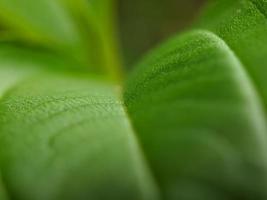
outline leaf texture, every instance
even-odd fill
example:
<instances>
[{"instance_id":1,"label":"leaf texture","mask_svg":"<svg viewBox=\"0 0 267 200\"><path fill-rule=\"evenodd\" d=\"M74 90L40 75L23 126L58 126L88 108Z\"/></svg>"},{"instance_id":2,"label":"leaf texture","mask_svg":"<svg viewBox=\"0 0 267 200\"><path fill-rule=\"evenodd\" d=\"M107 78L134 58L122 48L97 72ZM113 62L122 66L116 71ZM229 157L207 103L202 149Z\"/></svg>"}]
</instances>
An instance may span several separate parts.
<instances>
[{"instance_id":1,"label":"leaf texture","mask_svg":"<svg viewBox=\"0 0 267 200\"><path fill-rule=\"evenodd\" d=\"M0 71L1 77L0 91L1 95L0 108L0 165L3 183L11 199L27 200L86 199L158 199L157 187L146 165L145 159L139 146L127 117L120 99L118 86L108 82L83 75L70 75L69 73L61 74L44 70L42 59L32 56L24 57L14 54L17 59L9 61L2 59ZM58 64L55 60L51 60L49 65Z\"/></svg>"},{"instance_id":2,"label":"leaf texture","mask_svg":"<svg viewBox=\"0 0 267 200\"><path fill-rule=\"evenodd\" d=\"M267 127L266 122L267 84L265 76L267 48L266 4L264 0L222 0L211 3L202 18L195 26L198 30L185 33L170 40L144 58L129 77L122 92L121 87L103 78L71 70L82 63L106 69L110 72L116 68L108 68L107 64L114 66L118 65L113 42L113 29L109 18L112 14L109 0L98 1L48 0L32 1L0 0L1 16L8 28L24 39L32 41L34 45L30 47L8 42L0 43L0 199L33 200L86 199L101 200L111 199L154 200L160 199L173 200L237 200L265 200L267 196L266 141ZM95 45L85 48L91 42ZM95 55L96 61L91 62Z\"/></svg>"},{"instance_id":3,"label":"leaf texture","mask_svg":"<svg viewBox=\"0 0 267 200\"><path fill-rule=\"evenodd\" d=\"M173 39L151 54L139 65L130 78L126 87L124 98L130 115L155 176L163 191L164 199L256 199L266 199L266 121L259 95L244 67L223 40L212 33L207 31L196 31Z\"/></svg>"},{"instance_id":4,"label":"leaf texture","mask_svg":"<svg viewBox=\"0 0 267 200\"><path fill-rule=\"evenodd\" d=\"M267 20L266 16L267 10L267 2L263 0L239 0L235 1L225 0L215 1L208 6L202 17L197 24L197 27L205 28L213 32L223 39L235 53L243 64L255 85L262 99L266 112L267 104L267 84L266 73L267 61L266 57L267 53Z\"/></svg>"}]
</instances>

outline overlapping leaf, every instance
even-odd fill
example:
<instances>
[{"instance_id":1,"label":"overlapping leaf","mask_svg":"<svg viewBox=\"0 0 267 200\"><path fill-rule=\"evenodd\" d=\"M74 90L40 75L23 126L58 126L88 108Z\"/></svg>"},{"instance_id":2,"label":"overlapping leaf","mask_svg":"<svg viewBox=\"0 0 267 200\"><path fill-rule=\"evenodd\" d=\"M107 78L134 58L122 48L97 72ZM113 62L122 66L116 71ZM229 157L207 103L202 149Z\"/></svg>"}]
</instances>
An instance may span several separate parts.
<instances>
[{"instance_id":1,"label":"overlapping leaf","mask_svg":"<svg viewBox=\"0 0 267 200\"><path fill-rule=\"evenodd\" d=\"M168 43L142 62L135 73L130 79L126 88L125 101L143 147L145 151L166 199L253 199L265 199L266 165L266 119L259 96L249 76L236 56L222 40L212 33L204 31L200 31L177 38Z\"/></svg>"},{"instance_id":2,"label":"overlapping leaf","mask_svg":"<svg viewBox=\"0 0 267 200\"><path fill-rule=\"evenodd\" d=\"M86 51L92 58L94 51L84 50L82 46L92 39L85 39L83 34L95 30L101 41L101 56L106 57L96 63L110 63L117 66L110 46L105 44L112 42L101 34L109 31L108 13L110 2L101 1L76 1L68 0L56 1L44 0L36 2L28 0L24 2L0 0L0 7L5 8L1 14L6 24L20 36L32 39L35 44L47 46L48 50L18 46L13 43L0 43L0 186L0 198L16 199L21 200L96 199L179 199L183 200L236 199L252 200L257 199L266 199L267 170L266 165L266 114L267 84L265 78L267 49L266 45L267 37L266 2L262 0L215 1L197 25L201 30L190 32L174 38L150 54L142 61L129 78L122 93L121 87L100 78L66 70L76 66L76 62L69 56L74 49L79 49L78 53L83 59ZM50 70L54 68L61 68L65 70ZM53 43L57 53L53 49Z\"/></svg>"},{"instance_id":3,"label":"overlapping leaf","mask_svg":"<svg viewBox=\"0 0 267 200\"><path fill-rule=\"evenodd\" d=\"M267 20L266 16L267 10L267 2L263 0L240 0L236 1L225 0L221 1L216 1L210 4L199 21L197 26L203 28L210 30L215 33L224 40L235 53L243 64L244 67L248 72L256 87L256 89L260 95L266 108L267 105L267 82L266 75L267 59L266 61L267 50L266 46L267 42Z\"/></svg>"}]
</instances>

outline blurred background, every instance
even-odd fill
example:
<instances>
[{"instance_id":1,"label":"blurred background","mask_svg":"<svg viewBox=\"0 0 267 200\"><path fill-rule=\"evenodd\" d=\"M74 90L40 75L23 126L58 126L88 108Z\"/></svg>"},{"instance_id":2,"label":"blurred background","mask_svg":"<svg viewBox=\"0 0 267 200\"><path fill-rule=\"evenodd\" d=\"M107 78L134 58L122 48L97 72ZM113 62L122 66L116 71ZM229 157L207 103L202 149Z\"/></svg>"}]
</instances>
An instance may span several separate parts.
<instances>
[{"instance_id":1,"label":"blurred background","mask_svg":"<svg viewBox=\"0 0 267 200\"><path fill-rule=\"evenodd\" d=\"M177 32L185 29L198 15L206 0L119 0L119 17L120 38L123 51L125 66L130 67L138 61L143 54L165 39Z\"/></svg>"},{"instance_id":2,"label":"blurred background","mask_svg":"<svg viewBox=\"0 0 267 200\"><path fill-rule=\"evenodd\" d=\"M0 1L0 41L8 42L21 47L26 46L30 49L48 49L60 54L64 55L73 60L75 68L88 69L92 72L101 74L105 73L116 79L120 79L122 72L121 68L131 69L145 54L148 51L168 38L172 35L189 27L194 20L200 13L207 0L114 0L117 5L113 6L113 0L41 0L9 1ZM118 32L120 49L114 36ZM115 28L113 18L116 15L118 27ZM124 55L122 64L120 54ZM61 9L61 13L56 11Z\"/></svg>"}]
</instances>

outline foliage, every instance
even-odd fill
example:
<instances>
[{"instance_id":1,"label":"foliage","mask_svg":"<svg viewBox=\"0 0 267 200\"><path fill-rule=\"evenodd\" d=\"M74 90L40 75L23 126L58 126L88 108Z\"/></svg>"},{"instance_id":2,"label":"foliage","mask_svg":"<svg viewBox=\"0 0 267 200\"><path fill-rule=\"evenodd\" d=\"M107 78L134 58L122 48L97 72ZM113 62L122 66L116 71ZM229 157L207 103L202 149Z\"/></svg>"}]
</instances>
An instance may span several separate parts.
<instances>
[{"instance_id":1,"label":"foliage","mask_svg":"<svg viewBox=\"0 0 267 200\"><path fill-rule=\"evenodd\" d=\"M178 35L161 45L143 58L126 80L124 80L115 32L114 7L112 0L38 0L0 0L1 15L0 75L0 199L7 200L111 199L154 200L160 199L203 200L216 199L220 200L233 199L254 200L267 199L266 188L267 180L266 161L267 151L266 140L267 128L266 119L267 97L266 67L267 63L267 4L265 0L217 0L210 2L199 19L193 26L192 30Z\"/></svg>"}]
</instances>

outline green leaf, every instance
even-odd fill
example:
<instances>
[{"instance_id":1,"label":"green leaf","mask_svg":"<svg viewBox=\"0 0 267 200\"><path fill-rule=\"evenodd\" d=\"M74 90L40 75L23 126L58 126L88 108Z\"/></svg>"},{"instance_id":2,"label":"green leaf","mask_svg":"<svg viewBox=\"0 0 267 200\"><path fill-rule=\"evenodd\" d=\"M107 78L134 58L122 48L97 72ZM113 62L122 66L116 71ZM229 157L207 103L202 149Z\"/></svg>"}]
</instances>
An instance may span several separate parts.
<instances>
[{"instance_id":1,"label":"green leaf","mask_svg":"<svg viewBox=\"0 0 267 200\"><path fill-rule=\"evenodd\" d=\"M0 79L1 86L3 82L6 86L0 89L2 93L0 107L0 161L3 180L10 199L40 200L75 199L157 199L157 190L136 139L118 94L119 88L112 84L82 75L75 76L66 74L60 75L35 69L25 73L26 69L19 73L21 66L12 65L7 68L1 67L1 76L16 70L18 75L13 75L12 78Z\"/></svg>"},{"instance_id":2,"label":"green leaf","mask_svg":"<svg viewBox=\"0 0 267 200\"><path fill-rule=\"evenodd\" d=\"M4 33L6 30L8 40L17 40L51 49L79 61L79 65L88 68L92 71L100 73L105 73L113 79L120 79L121 73L120 69L121 65L119 56L115 31L114 9L113 1L109 0L100 0L96 1L78 0L74 1L70 0L28 0L24 1L18 0L0 0L0 14L1 22L4 26Z\"/></svg>"},{"instance_id":3,"label":"green leaf","mask_svg":"<svg viewBox=\"0 0 267 200\"><path fill-rule=\"evenodd\" d=\"M1 175L0 173L0 199L3 200L8 200L8 199L5 186L4 186Z\"/></svg>"},{"instance_id":4,"label":"green leaf","mask_svg":"<svg viewBox=\"0 0 267 200\"><path fill-rule=\"evenodd\" d=\"M0 2L1 14L1 20L5 25L13 30L21 37L25 37L30 40L37 41L46 45L53 46L58 47L56 46L68 47L75 46L78 40L80 40L78 31L68 12L55 0L42 0L38 1L32 0L21 1L17 0L1 0Z\"/></svg>"},{"instance_id":5,"label":"green leaf","mask_svg":"<svg viewBox=\"0 0 267 200\"><path fill-rule=\"evenodd\" d=\"M128 81L124 97L129 113L151 168L160 186L164 199L266 199L266 136L267 132L266 119L261 100L249 74L245 71L244 67L235 54L222 39L210 32L204 30L186 34L173 39L151 54L141 62Z\"/></svg>"},{"instance_id":6,"label":"green leaf","mask_svg":"<svg viewBox=\"0 0 267 200\"><path fill-rule=\"evenodd\" d=\"M227 0L222 0L220 1L215 1L208 6L202 17L198 22L197 27L205 28L213 32L223 39L235 53L239 58L243 65L246 69L255 85L257 90L261 97L266 111L267 111L267 87L266 70L267 62L266 58L267 52L267 12L267 2L264 0L239 0L235 1Z\"/></svg>"},{"instance_id":7,"label":"green leaf","mask_svg":"<svg viewBox=\"0 0 267 200\"><path fill-rule=\"evenodd\" d=\"M52 51L40 48L24 46L13 42L0 42L0 61L1 67L7 68L12 65L21 66L21 67L15 70L26 71L29 69L34 70L34 68L48 69L53 70L56 72L68 71L75 72L89 72L83 68L79 66L79 62L77 62L71 58L67 58L63 55L59 53ZM13 74L8 72L9 77L12 78Z\"/></svg>"},{"instance_id":8,"label":"green leaf","mask_svg":"<svg viewBox=\"0 0 267 200\"><path fill-rule=\"evenodd\" d=\"M267 83L264 78L267 52L266 5L265 0L240 0L236 1L224 0L213 2L196 26L199 30L192 31L172 39L148 55L136 68L122 90L121 86L108 81L104 78L73 70L73 66L86 64L105 69L110 74L118 74L117 54L114 45L114 28L108 17L113 15L111 1L107 0L100 1L46 0L34 1L0 0L0 7L5 9L0 15L11 33L18 37L18 42L0 42L0 198L24 200L94 199L165 200L224 200L228 199L259 200L267 198L266 133L267 135L266 112ZM97 44L86 48L91 41ZM33 45L21 42L32 41ZM19 23L17 14L23 23ZM61 67L65 70L53 70Z\"/></svg>"},{"instance_id":9,"label":"green leaf","mask_svg":"<svg viewBox=\"0 0 267 200\"><path fill-rule=\"evenodd\" d=\"M78 21L81 26L87 37L88 48L90 60L92 61L92 64L98 66L98 70L104 72L108 73L113 79L121 80L123 75L122 63L122 59L119 52L119 45L117 32L116 17L115 10L116 12L116 0L90 0L92 1L84 0L61 0L67 5L72 12L76 21Z\"/></svg>"},{"instance_id":10,"label":"green leaf","mask_svg":"<svg viewBox=\"0 0 267 200\"><path fill-rule=\"evenodd\" d=\"M30 0L23 1L13 0L1 0L0 3L1 11L1 15L2 19L6 21L9 25L16 29L26 36L29 37L44 39L44 42L51 40L55 42L60 42L65 43L72 42L73 39L77 39L77 33L70 18L70 17L58 2L59 1L43 0L38 1Z\"/></svg>"}]
</instances>

